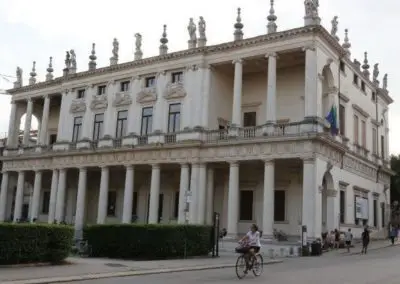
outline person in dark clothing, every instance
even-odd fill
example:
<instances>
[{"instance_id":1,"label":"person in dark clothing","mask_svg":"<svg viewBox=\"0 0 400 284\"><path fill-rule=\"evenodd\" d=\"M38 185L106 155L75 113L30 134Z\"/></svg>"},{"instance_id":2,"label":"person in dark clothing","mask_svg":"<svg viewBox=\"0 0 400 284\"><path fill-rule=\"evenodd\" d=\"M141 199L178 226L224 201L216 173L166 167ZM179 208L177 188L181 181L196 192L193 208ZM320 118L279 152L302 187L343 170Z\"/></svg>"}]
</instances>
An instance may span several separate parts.
<instances>
[{"instance_id":1,"label":"person in dark clothing","mask_svg":"<svg viewBox=\"0 0 400 284\"><path fill-rule=\"evenodd\" d=\"M362 234L362 249L361 254L366 254L370 239L370 233L367 227L366 226Z\"/></svg>"},{"instance_id":2,"label":"person in dark clothing","mask_svg":"<svg viewBox=\"0 0 400 284\"><path fill-rule=\"evenodd\" d=\"M396 237L397 237L398 232L396 227L394 226L392 226L391 229L390 234L391 244L394 245Z\"/></svg>"},{"instance_id":3,"label":"person in dark clothing","mask_svg":"<svg viewBox=\"0 0 400 284\"><path fill-rule=\"evenodd\" d=\"M334 245L336 249L339 249L340 243L340 233L336 228L334 232L335 236L335 241Z\"/></svg>"}]
</instances>

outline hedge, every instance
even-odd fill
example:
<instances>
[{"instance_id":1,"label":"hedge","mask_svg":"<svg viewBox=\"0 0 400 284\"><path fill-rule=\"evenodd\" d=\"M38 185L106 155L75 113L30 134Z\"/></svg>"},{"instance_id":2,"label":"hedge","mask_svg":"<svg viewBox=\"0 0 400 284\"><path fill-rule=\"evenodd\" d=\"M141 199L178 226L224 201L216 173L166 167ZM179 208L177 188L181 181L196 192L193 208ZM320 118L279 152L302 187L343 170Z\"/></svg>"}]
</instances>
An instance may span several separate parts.
<instances>
[{"instance_id":1,"label":"hedge","mask_svg":"<svg viewBox=\"0 0 400 284\"><path fill-rule=\"evenodd\" d=\"M0 264L4 265L13 264L40 263L58 263L65 259L69 254L71 250L73 237L73 228L68 226L59 225L25 224L14 224L4 223L0 225Z\"/></svg>"},{"instance_id":2,"label":"hedge","mask_svg":"<svg viewBox=\"0 0 400 284\"><path fill-rule=\"evenodd\" d=\"M148 260L157 259L178 258L207 255L210 251L212 238L211 236L212 230L212 226L182 225L171 225L129 224L97 225L87 226L84 230L84 237L91 248L90 256L95 257L104 257L126 259L144 259Z\"/></svg>"}]
</instances>

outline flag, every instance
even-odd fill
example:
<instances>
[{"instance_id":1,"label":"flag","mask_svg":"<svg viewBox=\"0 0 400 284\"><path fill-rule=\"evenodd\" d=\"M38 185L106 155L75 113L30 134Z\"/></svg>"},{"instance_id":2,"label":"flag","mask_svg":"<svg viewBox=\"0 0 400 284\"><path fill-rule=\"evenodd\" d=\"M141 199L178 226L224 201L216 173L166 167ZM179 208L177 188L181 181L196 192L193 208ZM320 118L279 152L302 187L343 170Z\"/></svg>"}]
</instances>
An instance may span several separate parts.
<instances>
[{"instance_id":1,"label":"flag","mask_svg":"<svg viewBox=\"0 0 400 284\"><path fill-rule=\"evenodd\" d=\"M327 116L326 115L326 119L330 124L330 128L332 135L337 135L339 130L337 124L337 109L335 105L332 105L332 106Z\"/></svg>"}]
</instances>

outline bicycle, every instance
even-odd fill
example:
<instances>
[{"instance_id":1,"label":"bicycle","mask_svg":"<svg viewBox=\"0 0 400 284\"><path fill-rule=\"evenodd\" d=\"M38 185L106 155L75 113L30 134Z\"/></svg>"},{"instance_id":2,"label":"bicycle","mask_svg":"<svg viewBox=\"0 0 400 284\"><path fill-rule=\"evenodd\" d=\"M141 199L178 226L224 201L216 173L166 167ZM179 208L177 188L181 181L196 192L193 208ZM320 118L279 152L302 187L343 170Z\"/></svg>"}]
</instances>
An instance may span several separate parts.
<instances>
[{"instance_id":1,"label":"bicycle","mask_svg":"<svg viewBox=\"0 0 400 284\"><path fill-rule=\"evenodd\" d=\"M237 277L240 279L244 278L248 273L248 271L252 271L255 277L257 277L261 275L263 271L263 265L264 265L262 256L260 253L256 253L250 256L249 263L246 263L246 254L248 253L241 253L237 259L235 268Z\"/></svg>"}]
</instances>

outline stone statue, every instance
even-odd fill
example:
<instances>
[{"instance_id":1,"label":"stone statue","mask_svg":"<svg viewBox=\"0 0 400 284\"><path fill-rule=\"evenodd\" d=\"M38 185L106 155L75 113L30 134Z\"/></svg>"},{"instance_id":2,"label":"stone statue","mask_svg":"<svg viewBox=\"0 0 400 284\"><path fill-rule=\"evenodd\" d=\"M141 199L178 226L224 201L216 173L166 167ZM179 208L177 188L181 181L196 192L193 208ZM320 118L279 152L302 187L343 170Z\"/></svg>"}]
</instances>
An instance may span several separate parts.
<instances>
[{"instance_id":1,"label":"stone statue","mask_svg":"<svg viewBox=\"0 0 400 284\"><path fill-rule=\"evenodd\" d=\"M118 59L119 45L119 43L117 39L115 38L114 37L113 44L113 48L112 50L113 58Z\"/></svg>"},{"instance_id":2,"label":"stone statue","mask_svg":"<svg viewBox=\"0 0 400 284\"><path fill-rule=\"evenodd\" d=\"M377 62L375 65L374 63L373 72L373 80L374 82L378 80L377 79L379 75L379 70L378 65L379 65Z\"/></svg>"},{"instance_id":3,"label":"stone statue","mask_svg":"<svg viewBox=\"0 0 400 284\"><path fill-rule=\"evenodd\" d=\"M20 84L22 87L22 76L23 72L22 68L18 67L17 66L16 75L17 80L16 83Z\"/></svg>"},{"instance_id":4,"label":"stone statue","mask_svg":"<svg viewBox=\"0 0 400 284\"><path fill-rule=\"evenodd\" d=\"M67 69L71 67L71 64L70 55L69 51L66 51L66 55L65 64Z\"/></svg>"},{"instance_id":5,"label":"stone statue","mask_svg":"<svg viewBox=\"0 0 400 284\"><path fill-rule=\"evenodd\" d=\"M71 49L69 53L70 53L70 64L73 69L76 69L77 65L76 60L76 55L73 49Z\"/></svg>"},{"instance_id":6,"label":"stone statue","mask_svg":"<svg viewBox=\"0 0 400 284\"><path fill-rule=\"evenodd\" d=\"M332 26L331 31L331 35L335 37L336 37L336 36L338 29L338 16L334 16L334 17L331 22Z\"/></svg>"},{"instance_id":7,"label":"stone statue","mask_svg":"<svg viewBox=\"0 0 400 284\"><path fill-rule=\"evenodd\" d=\"M140 33L136 33L135 36L136 40L135 42L136 50L141 50L142 42L142 37Z\"/></svg>"},{"instance_id":8,"label":"stone statue","mask_svg":"<svg viewBox=\"0 0 400 284\"><path fill-rule=\"evenodd\" d=\"M203 17L201 15L200 18L198 25L199 34L199 38L204 39L202 38L206 38L206 33L205 35L206 27L206 23Z\"/></svg>"},{"instance_id":9,"label":"stone statue","mask_svg":"<svg viewBox=\"0 0 400 284\"><path fill-rule=\"evenodd\" d=\"M383 78L383 82L382 87L384 90L387 90L388 78L388 74L386 73Z\"/></svg>"},{"instance_id":10,"label":"stone statue","mask_svg":"<svg viewBox=\"0 0 400 284\"><path fill-rule=\"evenodd\" d=\"M190 40L194 42L195 41L197 40L196 35L196 29L197 29L195 24L193 20L193 18L190 18L189 24L187 28L189 33Z\"/></svg>"},{"instance_id":11,"label":"stone statue","mask_svg":"<svg viewBox=\"0 0 400 284\"><path fill-rule=\"evenodd\" d=\"M306 0L304 1L305 9L305 16L308 17L314 18L318 17L319 0Z\"/></svg>"}]
</instances>

